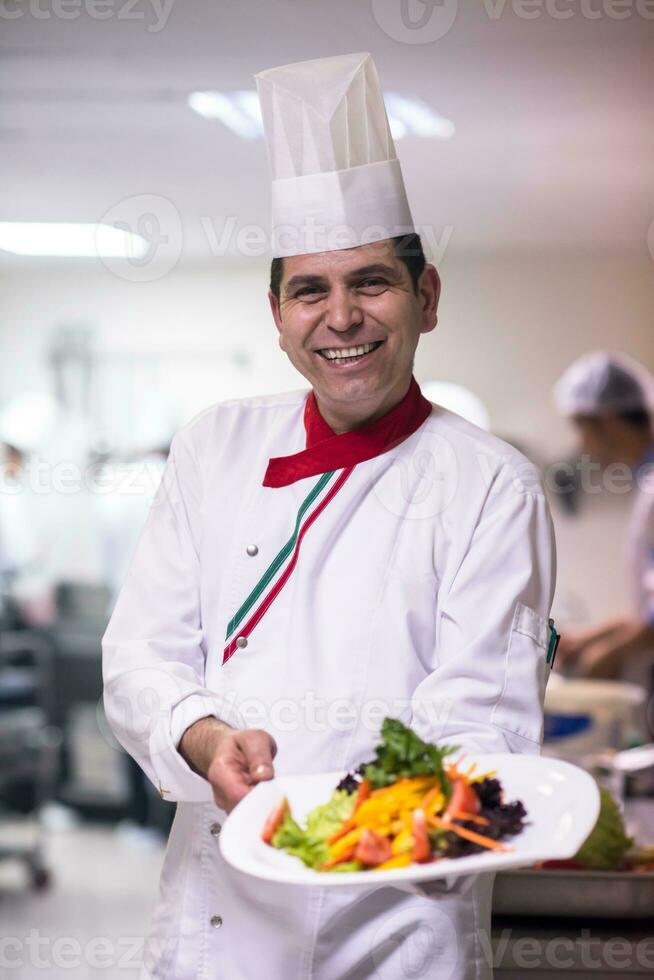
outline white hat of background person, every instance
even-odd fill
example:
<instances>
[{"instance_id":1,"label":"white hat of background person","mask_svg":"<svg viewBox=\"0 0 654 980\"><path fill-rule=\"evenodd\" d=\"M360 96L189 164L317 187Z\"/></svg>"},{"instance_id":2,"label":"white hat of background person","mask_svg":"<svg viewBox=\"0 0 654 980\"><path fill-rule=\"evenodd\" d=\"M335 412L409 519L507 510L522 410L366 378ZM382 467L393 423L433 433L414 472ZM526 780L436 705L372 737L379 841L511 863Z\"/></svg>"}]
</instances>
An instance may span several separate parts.
<instances>
[{"instance_id":1,"label":"white hat of background person","mask_svg":"<svg viewBox=\"0 0 654 980\"><path fill-rule=\"evenodd\" d=\"M56 403L50 396L40 393L26 393L10 401L0 412L0 442L11 446L23 453L35 453L44 448L45 438L54 421L57 411Z\"/></svg>"},{"instance_id":2,"label":"white hat of background person","mask_svg":"<svg viewBox=\"0 0 654 980\"><path fill-rule=\"evenodd\" d=\"M453 412L486 431L490 431L490 417L486 406L478 396L467 388L461 385L444 381L429 381L420 385L423 395L429 400Z\"/></svg>"},{"instance_id":3,"label":"white hat of background person","mask_svg":"<svg viewBox=\"0 0 654 980\"><path fill-rule=\"evenodd\" d=\"M596 415L606 413L620 413L643 410L654 413L654 377L641 364L624 354L601 351L585 354L570 365L554 387L554 398L559 409L565 416L582 415Z\"/></svg>"},{"instance_id":4,"label":"white hat of background person","mask_svg":"<svg viewBox=\"0 0 654 980\"><path fill-rule=\"evenodd\" d=\"M272 177L272 250L275 257L350 248L415 231L374 62L369 53L357 53L291 64L256 73L257 85Z\"/></svg>"}]
</instances>

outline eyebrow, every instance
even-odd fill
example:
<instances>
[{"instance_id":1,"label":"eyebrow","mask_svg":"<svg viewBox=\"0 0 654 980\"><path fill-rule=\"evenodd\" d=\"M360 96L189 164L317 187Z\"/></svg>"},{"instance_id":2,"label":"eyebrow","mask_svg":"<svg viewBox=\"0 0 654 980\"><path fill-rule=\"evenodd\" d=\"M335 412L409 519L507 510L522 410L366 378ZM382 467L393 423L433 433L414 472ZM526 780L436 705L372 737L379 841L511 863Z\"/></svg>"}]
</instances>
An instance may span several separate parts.
<instances>
[{"instance_id":1,"label":"eyebrow","mask_svg":"<svg viewBox=\"0 0 654 980\"><path fill-rule=\"evenodd\" d=\"M397 271L392 267L382 263L374 263L351 271L346 276L346 281L351 282L366 276L377 275L381 275L394 280L398 279ZM301 286L327 286L327 280L324 276L312 274L300 274L291 277L285 287L284 294L289 294L295 289Z\"/></svg>"}]
</instances>

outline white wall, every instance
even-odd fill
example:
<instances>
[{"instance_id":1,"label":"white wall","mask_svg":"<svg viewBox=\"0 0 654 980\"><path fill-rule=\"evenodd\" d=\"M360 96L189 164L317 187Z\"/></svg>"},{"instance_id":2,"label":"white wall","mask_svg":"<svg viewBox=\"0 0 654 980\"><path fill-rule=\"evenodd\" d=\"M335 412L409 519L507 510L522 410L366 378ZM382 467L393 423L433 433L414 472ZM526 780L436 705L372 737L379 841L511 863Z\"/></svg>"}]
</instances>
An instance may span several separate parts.
<instances>
[{"instance_id":1,"label":"white wall","mask_svg":"<svg viewBox=\"0 0 654 980\"><path fill-rule=\"evenodd\" d=\"M558 452L567 430L551 408L551 385L570 360L587 349L605 347L626 350L654 369L654 264L648 257L499 256L447 257L441 267L443 286L439 328L421 339L415 370L419 380L435 377L457 381L477 391L489 407L494 429L537 445L544 452ZM205 351L215 359L221 351L243 350L253 357L249 378L235 378L231 361L218 368L220 375L206 397L227 398L246 384L251 391L301 386L304 382L277 347L277 335L269 313L266 296L267 267L253 260L251 266L219 266L176 270L160 280L148 283L129 283L92 264L29 271L19 268L0 271L0 404L20 390L46 383L44 356L52 326L68 322L87 323L97 328L98 347L108 351Z\"/></svg>"},{"instance_id":2,"label":"white wall","mask_svg":"<svg viewBox=\"0 0 654 980\"><path fill-rule=\"evenodd\" d=\"M625 350L654 369L654 266L648 256L499 255L462 257L449 252L441 266L443 290L439 329L421 340L416 363L418 381L436 378L460 382L477 392L488 406L495 431L520 442L540 462L561 456L571 445L571 436L551 405L551 386L569 361L588 349L603 347ZM165 384L176 387L184 413L191 414L210 402L242 393L281 390L305 385L279 349L266 298L267 266L254 261L248 267L221 265L177 269L160 280L148 283L127 282L96 265L4 269L0 274L0 404L21 390L43 387L49 382L44 357L52 327L62 323L86 323L95 327L100 351L166 352ZM616 573L627 500L592 501L581 519L569 521L556 514L560 557L560 597L589 615L612 611L625 601L624 583ZM229 354L237 350L251 359L250 368L238 367ZM187 352L206 352L202 360L188 361Z\"/></svg>"}]
</instances>

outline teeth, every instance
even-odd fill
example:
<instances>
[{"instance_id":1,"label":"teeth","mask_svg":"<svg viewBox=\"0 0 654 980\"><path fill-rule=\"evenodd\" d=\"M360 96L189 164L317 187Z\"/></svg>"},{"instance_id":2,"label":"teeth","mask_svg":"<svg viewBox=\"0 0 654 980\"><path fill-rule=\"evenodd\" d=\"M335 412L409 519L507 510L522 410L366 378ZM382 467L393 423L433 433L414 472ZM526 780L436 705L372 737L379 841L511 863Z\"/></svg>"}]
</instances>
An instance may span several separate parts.
<instances>
[{"instance_id":1,"label":"teeth","mask_svg":"<svg viewBox=\"0 0 654 980\"><path fill-rule=\"evenodd\" d=\"M359 356L374 350L378 343L368 343L355 347L334 349L334 348L323 349L321 352L327 359L343 359L349 357Z\"/></svg>"}]
</instances>

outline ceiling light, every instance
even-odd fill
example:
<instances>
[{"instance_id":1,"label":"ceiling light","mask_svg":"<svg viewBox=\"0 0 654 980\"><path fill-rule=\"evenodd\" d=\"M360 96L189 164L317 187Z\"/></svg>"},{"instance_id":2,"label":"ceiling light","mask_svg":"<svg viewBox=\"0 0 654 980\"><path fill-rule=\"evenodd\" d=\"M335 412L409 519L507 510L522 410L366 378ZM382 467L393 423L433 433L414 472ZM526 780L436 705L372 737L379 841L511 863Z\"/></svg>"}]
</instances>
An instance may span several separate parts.
<instances>
[{"instance_id":1,"label":"ceiling light","mask_svg":"<svg viewBox=\"0 0 654 980\"><path fill-rule=\"evenodd\" d=\"M425 138L434 137L447 140L451 139L455 132L455 126L450 120L436 113L422 100L405 97L394 92L384 94L384 97L389 116L405 125L407 135Z\"/></svg>"},{"instance_id":2,"label":"ceiling light","mask_svg":"<svg viewBox=\"0 0 654 980\"><path fill-rule=\"evenodd\" d=\"M254 139L263 135L263 126L258 96L255 90L238 90L233 92L199 91L191 93L188 98L189 107L204 118L219 121L238 136L245 139ZM406 97L393 92L384 95L392 135L395 140L408 136L449 139L454 135L455 128L452 122L436 113L423 101Z\"/></svg>"},{"instance_id":3,"label":"ceiling light","mask_svg":"<svg viewBox=\"0 0 654 980\"><path fill-rule=\"evenodd\" d=\"M407 133L407 127L401 120L389 114L388 118L391 134L394 140L402 139Z\"/></svg>"},{"instance_id":4,"label":"ceiling light","mask_svg":"<svg viewBox=\"0 0 654 980\"><path fill-rule=\"evenodd\" d=\"M233 100L240 110L245 114L255 127L259 135L263 135L263 122L259 98L257 92L253 90L243 90L234 92L232 96Z\"/></svg>"},{"instance_id":5,"label":"ceiling light","mask_svg":"<svg viewBox=\"0 0 654 980\"><path fill-rule=\"evenodd\" d=\"M188 104L192 110L207 119L218 120L238 136L245 139L253 139L259 137L263 131L260 116L255 115L252 99L256 100L258 106L258 99L255 92L243 92L223 93L215 91L198 91L192 93L188 98Z\"/></svg>"},{"instance_id":6,"label":"ceiling light","mask_svg":"<svg viewBox=\"0 0 654 980\"><path fill-rule=\"evenodd\" d=\"M106 224L78 223L10 222L0 222L0 250L24 256L118 258L132 259L146 256L149 247L147 241L139 235Z\"/></svg>"}]
</instances>

